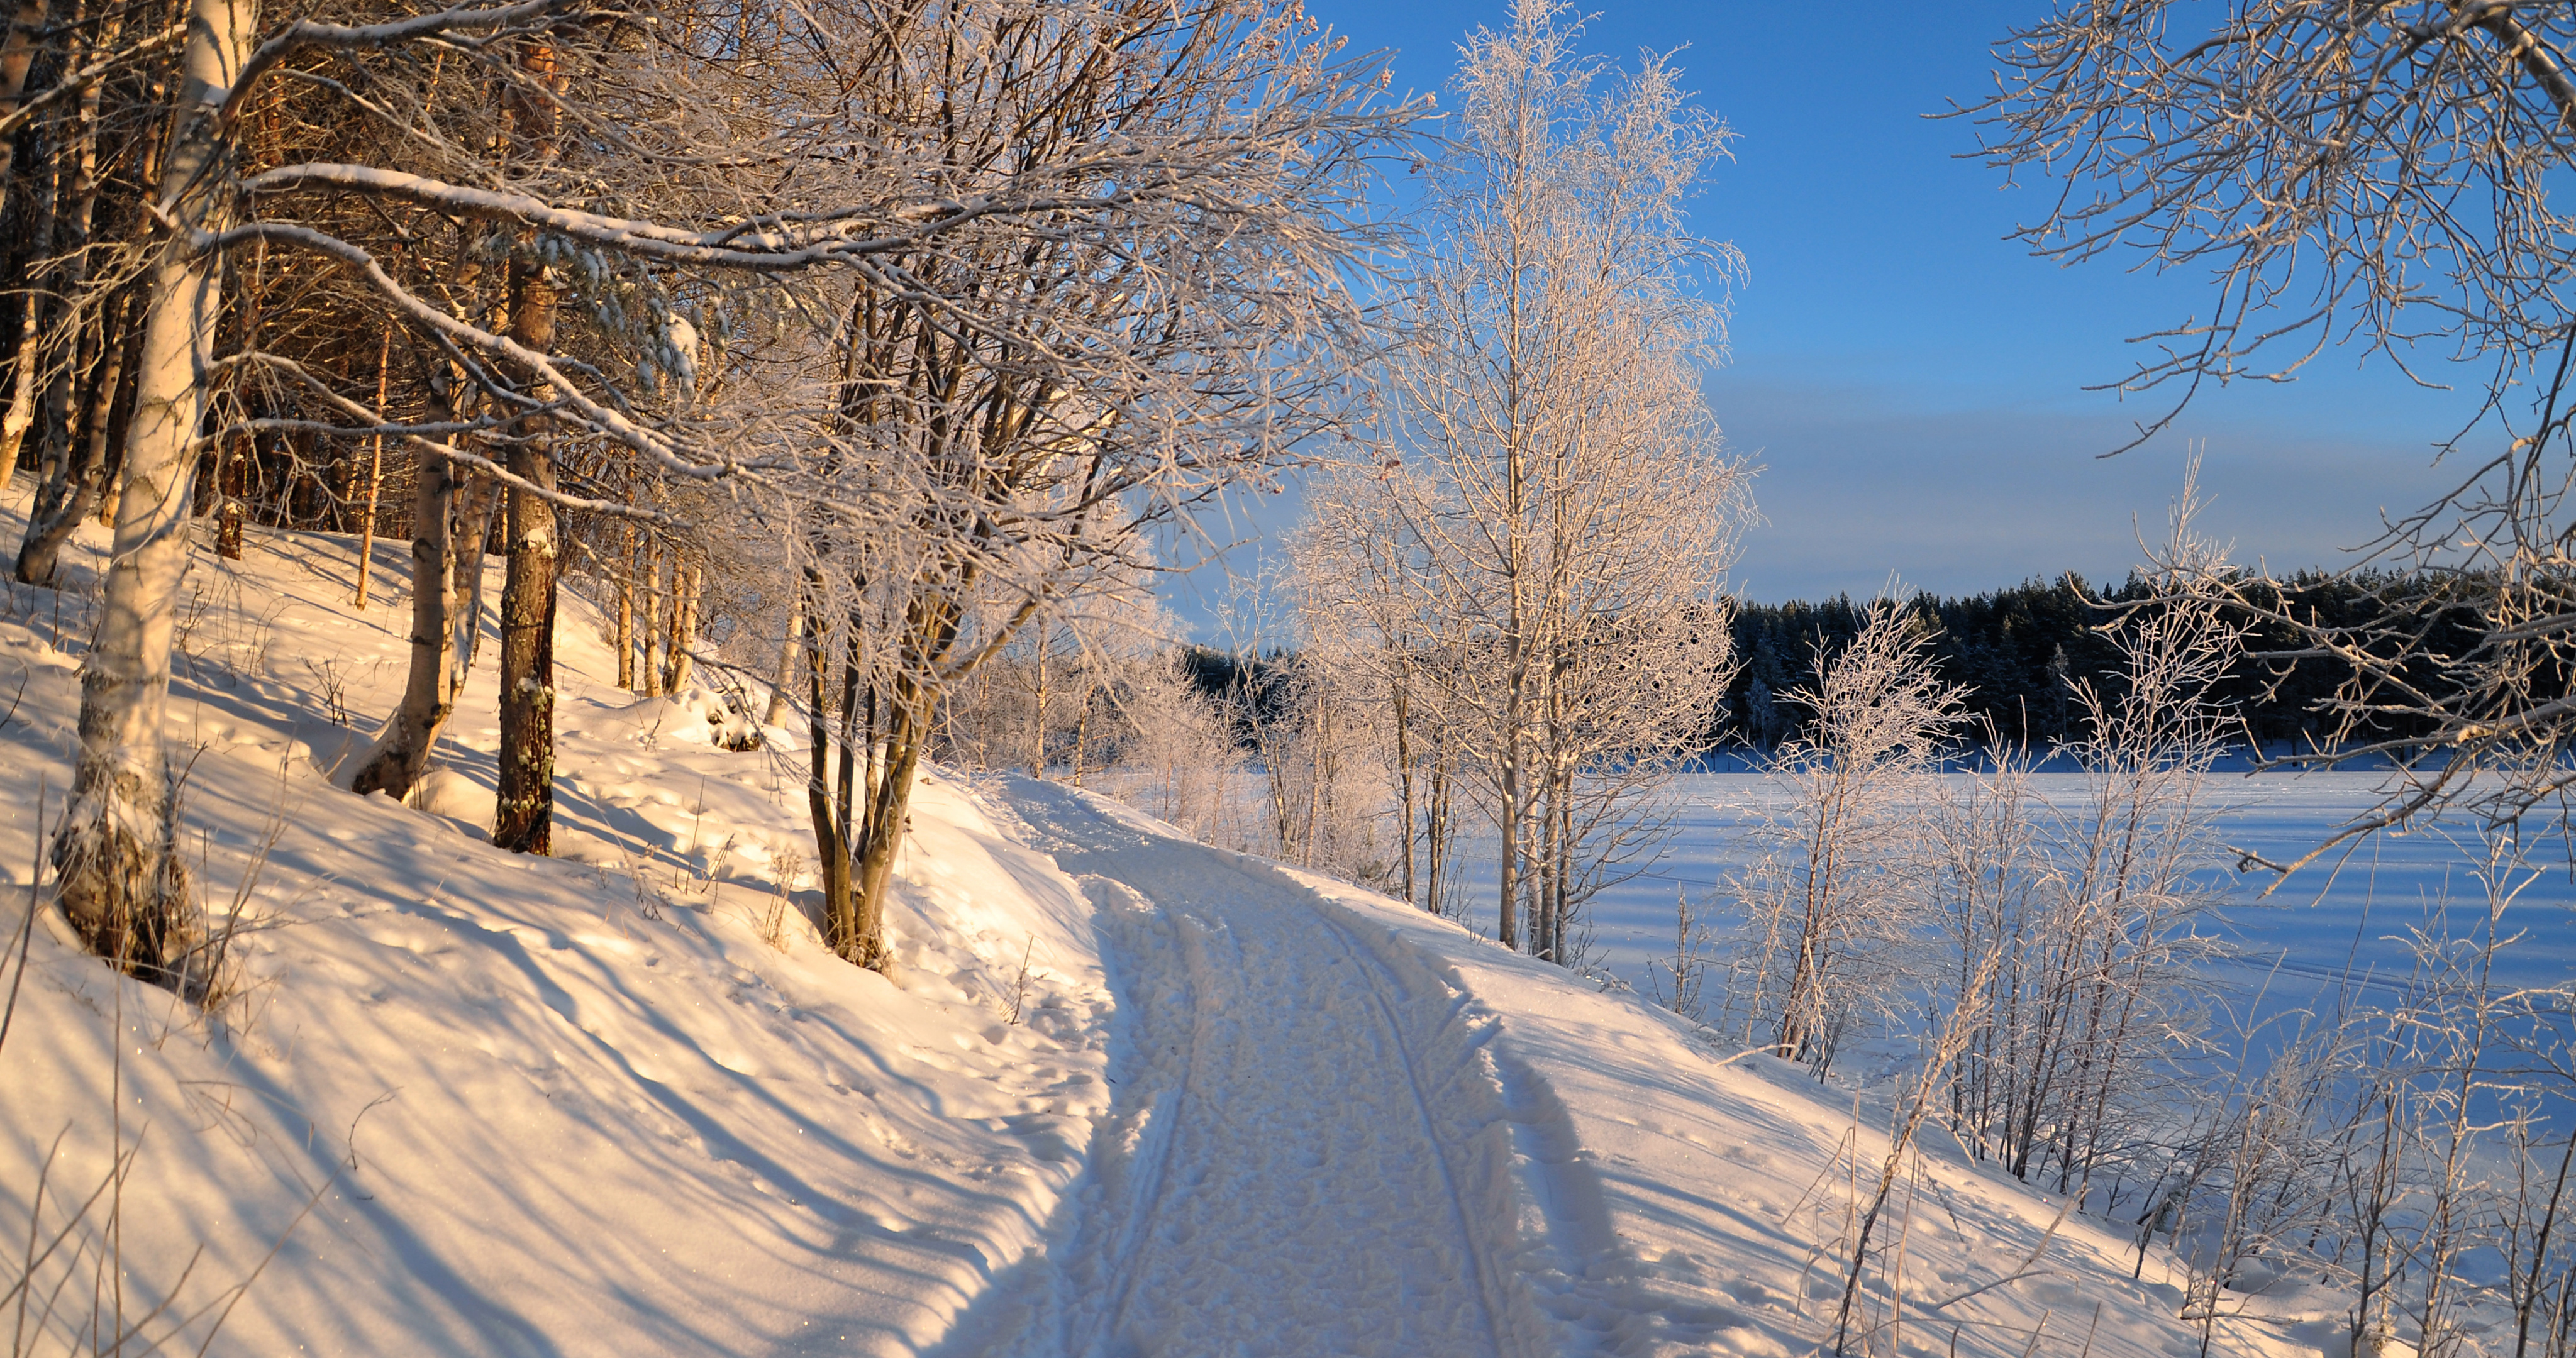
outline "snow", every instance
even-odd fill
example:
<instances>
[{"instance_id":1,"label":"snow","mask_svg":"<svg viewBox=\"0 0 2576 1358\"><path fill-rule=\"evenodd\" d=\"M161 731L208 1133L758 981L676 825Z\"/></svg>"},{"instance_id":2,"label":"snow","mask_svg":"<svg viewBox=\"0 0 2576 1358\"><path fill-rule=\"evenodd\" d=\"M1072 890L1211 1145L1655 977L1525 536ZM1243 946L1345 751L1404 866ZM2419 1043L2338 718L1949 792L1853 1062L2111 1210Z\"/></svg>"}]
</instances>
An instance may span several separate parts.
<instances>
[{"instance_id":1,"label":"snow","mask_svg":"<svg viewBox=\"0 0 2576 1358\"><path fill-rule=\"evenodd\" d=\"M387 712L402 676L394 611L351 612L346 540L257 537L238 569L198 563L194 664L182 664L171 735L196 752L186 789L198 880L217 906L244 895L243 994L219 1025L197 1021L160 992L115 980L45 920L0 1066L0 1229L24 1240L29 1197L59 1133L48 1197L84 1197L106 1172L111 1145L143 1143L124 1191L130 1312L158 1303L199 1244L206 1256L175 1295L179 1315L194 1314L259 1267L223 1324L217 1352L622 1354L723 1351L911 1353L938 1336L999 1265L1038 1245L1104 1102L1106 992L1084 898L1044 857L1003 839L965 788L936 777L923 788L894 924L904 965L897 985L835 961L791 911L782 951L759 937L776 884L757 875L800 838L801 788L764 754L716 750L663 699L633 704L596 679L614 662L584 625L567 624L557 645L578 672L565 682L562 819L588 862L521 858L484 844L496 735L490 643L441 756L449 766L420 811L335 790L322 775L362 734L329 720L310 673L346 674L352 711ZM0 709L24 671L26 694L0 741L10 776L0 857L21 884L36 858L37 789L64 787L78 698L74 673L49 646L50 599L20 588L0 629ZM1031 958L1022 1024L1008 1024L1023 955ZM402 579L398 543L375 563L381 578Z\"/></svg>"},{"instance_id":2,"label":"snow","mask_svg":"<svg viewBox=\"0 0 2576 1358\"><path fill-rule=\"evenodd\" d=\"M957 1351L1023 1355L1148 1353L1537 1354L1556 1352L1547 1323L1519 1278L1507 1107L1481 1054L1489 1025L1462 1011L1412 956L1369 948L1365 923L1273 867L1187 842L1115 804L1044 785L1014 784L1012 803L1060 865L1092 881L1113 982L1124 1002L1114 1046L1117 1095L1064 1245L1011 1279L971 1318Z\"/></svg>"},{"instance_id":3,"label":"snow","mask_svg":"<svg viewBox=\"0 0 2576 1358\"><path fill-rule=\"evenodd\" d=\"M925 780L899 864L891 979L834 960L803 919L812 877L792 731L740 752L715 694L637 701L615 690L594 612L568 597L560 637L560 857L531 860L486 844L497 727L490 645L416 805L352 796L329 783L401 684L405 545L378 544L384 604L356 611L347 538L256 534L245 562L196 564L170 732L186 755L191 865L212 904L244 903L238 996L211 1022L101 968L43 916L0 1062L0 1241L58 1227L129 1153L116 1238L94 1207L39 1273L57 1349L82 1343L103 1250L120 1249L125 1314L210 1353L1182 1355L1810 1353L1833 1319L1835 1256L1856 1188L1884 1158L1885 1092L1817 1086L1763 1057L1730 1063L1683 1023L1367 892L1194 843L1100 796L1016 778ZM2171 1256L2132 1244L2048 1195L1970 1165L1935 1137L1903 1210L1908 1352L2196 1353ZM0 620L0 724L0 857L22 916L43 817L68 775L83 608L100 543L84 535L67 596L15 587ZM2335 1299L2290 1291L2217 1332L2223 1354L2317 1354Z\"/></svg>"},{"instance_id":4,"label":"snow","mask_svg":"<svg viewBox=\"0 0 2576 1358\"><path fill-rule=\"evenodd\" d=\"M2472 837L2434 827L2371 837L2296 874L2265 898L2273 877L2260 872L2234 877L2218 923L2241 959L2213 978L2247 994L2269 985L2276 997L2303 998L2349 974L2360 988L2385 996L2411 965L2406 930L2425 922L2428 906L2448 901L2455 929L2465 929L2484 906L2471 866L2484 852ZM1702 903L1759 853L1745 829L1782 800L1779 788L1760 773L1738 770L1683 774L1667 794L1673 834L1654 856L1585 906L1580 925L1591 930L1591 964L1642 994L1658 983L1669 991L1677 893ZM2382 775L2367 772L2284 775L2222 770L2212 788L2227 810L2221 822L2224 842L2282 861L2292 860L2377 803ZM2517 915L2532 932L2503 958L2508 984L2555 985L2576 972L2576 932L2563 928L2564 910L2575 899L2562 866L2523 898ZM1494 882L1489 844L1470 844L1458 891L1470 923L1491 932ZM2054 806L2081 805L2083 775L2053 770L2030 775L2033 794Z\"/></svg>"}]
</instances>

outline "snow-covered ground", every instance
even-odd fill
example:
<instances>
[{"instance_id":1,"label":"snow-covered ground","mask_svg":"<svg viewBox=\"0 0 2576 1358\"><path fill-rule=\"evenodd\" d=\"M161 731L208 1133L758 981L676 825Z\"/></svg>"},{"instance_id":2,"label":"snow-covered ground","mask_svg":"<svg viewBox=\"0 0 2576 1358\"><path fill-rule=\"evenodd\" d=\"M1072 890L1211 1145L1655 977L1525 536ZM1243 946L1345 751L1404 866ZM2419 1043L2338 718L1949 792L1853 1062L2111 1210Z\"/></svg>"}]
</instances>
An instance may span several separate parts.
<instances>
[{"instance_id":1,"label":"snow-covered ground","mask_svg":"<svg viewBox=\"0 0 2576 1358\"><path fill-rule=\"evenodd\" d=\"M931 777L914 812L893 922L901 964L889 980L832 960L807 925L792 731L747 754L709 743L706 695L641 703L615 690L594 615L569 601L560 639L563 858L502 855L482 840L495 744L490 652L441 753L448 772L418 807L340 793L326 779L401 683L403 543L378 547L379 605L353 610L347 539L257 535L243 563L199 562L171 734L190 753L187 822L198 884L216 907L245 902L239 996L212 1022L105 971L41 916L0 1061L0 1241L66 1239L34 1269L32 1296L47 1350L87 1349L102 1313L212 1353L1186 1355L1808 1354L1831 1326L1854 1189L1885 1157L1878 1095L1818 1087L1759 1059L1725 1066L1676 1020L1369 893L1184 841L1120 805L1047 783ZM2196 1353L2171 1258L2128 1239L1936 1145L1900 1197L1906 1353L2155 1355ZM67 778L82 620L77 586L59 624L50 592L12 588L0 630L0 850L13 926L31 901L42 814ZM2336 1299L2289 1292L2219 1327L2220 1353L2317 1354ZM1894 1351L1885 1282L1860 1310L1878 1352ZM91 1198L123 1152L122 1190Z\"/></svg>"},{"instance_id":2,"label":"snow-covered ground","mask_svg":"<svg viewBox=\"0 0 2576 1358\"><path fill-rule=\"evenodd\" d=\"M2216 926L2242 958L2217 977L2236 990L2263 987L2302 999L2348 973L2364 988L2384 989L2411 964L2405 932L2427 920L2428 908L2448 900L2460 930L2483 911L2484 896L2471 868L2485 850L2472 838L2440 827L2370 837L2295 874L2266 898L2272 877L2258 873L2233 878ZM1655 854L1586 907L1596 965L1643 993L1649 989L1649 963L1668 964L1674 953L1677 893L1701 903L1759 851L1745 829L1781 795L1760 773L1732 771L1684 775L1670 791L1671 837ZM2380 777L2369 773L2326 773L2300 777L2225 771L2213 775L2212 790L2223 807L2219 839L2278 861L2295 859L2376 803ZM2576 899L2562 863L2522 895L2513 914L2531 930L2505 954L2500 979L2510 984L2555 985L2576 973L2576 932L2565 915ZM1489 852L1471 853L1462 876L1470 919L1491 932L1493 877ZM2035 794L2060 805L2079 805L2084 791L2080 774L2048 772L2031 775Z\"/></svg>"}]
</instances>

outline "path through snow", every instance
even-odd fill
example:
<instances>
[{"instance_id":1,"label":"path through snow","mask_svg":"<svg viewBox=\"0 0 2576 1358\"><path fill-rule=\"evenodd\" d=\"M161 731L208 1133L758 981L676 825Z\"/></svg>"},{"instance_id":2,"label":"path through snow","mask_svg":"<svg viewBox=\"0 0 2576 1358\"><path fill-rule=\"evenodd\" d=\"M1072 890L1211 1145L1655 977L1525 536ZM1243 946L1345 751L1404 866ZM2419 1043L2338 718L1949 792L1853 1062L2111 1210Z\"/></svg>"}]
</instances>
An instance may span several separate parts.
<instances>
[{"instance_id":1,"label":"path through snow","mask_svg":"<svg viewBox=\"0 0 2576 1358\"><path fill-rule=\"evenodd\" d=\"M1513 1264L1520 1233L1503 1091L1480 1051L1493 1030L1430 972L1366 947L1343 910L1254 861L1158 836L1075 792L1015 782L1007 795L1037 844L1093 891L1122 1025L1113 1043L1114 1105L1095 1136L1090 1180L1047 1252L993 1290L953 1335L943 1353L1111 1358L1160 1354L1526 1355L1554 1351L1552 1337Z\"/></svg>"}]
</instances>

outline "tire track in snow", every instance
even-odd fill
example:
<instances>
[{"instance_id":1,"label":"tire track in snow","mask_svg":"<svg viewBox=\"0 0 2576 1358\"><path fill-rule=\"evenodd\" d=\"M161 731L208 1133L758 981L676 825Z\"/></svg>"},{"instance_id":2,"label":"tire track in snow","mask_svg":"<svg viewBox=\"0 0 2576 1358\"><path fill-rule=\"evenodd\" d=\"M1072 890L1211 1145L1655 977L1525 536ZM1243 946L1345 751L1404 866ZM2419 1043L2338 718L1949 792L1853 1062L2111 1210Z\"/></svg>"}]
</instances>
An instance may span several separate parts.
<instances>
[{"instance_id":1,"label":"tire track in snow","mask_svg":"<svg viewBox=\"0 0 2576 1358\"><path fill-rule=\"evenodd\" d=\"M1496 1316L1496 1296L1506 1285L1479 1234L1470 1223L1467 1204L1431 1106L1413 1051L1403 1038L1402 1024L1386 997L1382 981L1403 985L1382 957L1360 946L1326 908L1310 899L1302 903L1351 958L1366 970L1372 998L1389 1031L1396 1036L1395 1046L1426 1135L1432 1145L1460 1239L1473 1263L1479 1304L1488 1340L1497 1354L1503 1352Z\"/></svg>"},{"instance_id":2,"label":"tire track in snow","mask_svg":"<svg viewBox=\"0 0 2576 1358\"><path fill-rule=\"evenodd\" d=\"M1521 1358L1555 1349L1554 1334L1518 1271L1520 1220L1501 1094L1452 993L1432 993L1354 936L1338 907L1252 861L1141 830L1061 789L1014 785L1013 806L1068 872L1103 879L1093 892L1122 1017L1112 1045L1117 1104L1098 1126L1085 1185L1052 1228L1049 1251L1000 1281L937 1352L1029 1358L1143 1358L1147 1355L1488 1355Z\"/></svg>"},{"instance_id":3,"label":"tire track in snow","mask_svg":"<svg viewBox=\"0 0 2576 1358\"><path fill-rule=\"evenodd\" d=\"M1136 1266L1149 1236L1151 1226L1168 1188L1174 1149L1184 1128L1183 1114L1204 1053L1208 1013L1199 987L1191 991L1191 1031L1178 1085L1156 1097L1147 1112L1146 1139L1131 1159L1130 1175L1136 1163L1151 1166L1145 1194L1132 1197L1111 1268L1111 1298L1105 1323L1099 1327L1101 1335L1114 1334L1123 1326L1139 1270ZM1204 940L1183 932L1178 940L1186 955L1204 946ZM1132 906L1150 907L1150 903L1127 887ZM1205 971L1202 958L1191 970ZM1112 879L1093 879L1106 884Z\"/></svg>"}]
</instances>

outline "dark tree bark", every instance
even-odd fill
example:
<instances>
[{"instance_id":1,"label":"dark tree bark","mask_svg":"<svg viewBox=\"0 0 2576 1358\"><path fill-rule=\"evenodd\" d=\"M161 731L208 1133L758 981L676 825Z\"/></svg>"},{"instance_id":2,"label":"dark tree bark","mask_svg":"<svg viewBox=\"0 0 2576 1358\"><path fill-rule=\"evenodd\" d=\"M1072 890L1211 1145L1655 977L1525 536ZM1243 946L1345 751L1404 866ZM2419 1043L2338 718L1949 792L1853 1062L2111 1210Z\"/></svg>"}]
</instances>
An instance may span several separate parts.
<instances>
[{"instance_id":1,"label":"dark tree bark","mask_svg":"<svg viewBox=\"0 0 2576 1358\"><path fill-rule=\"evenodd\" d=\"M541 495L512 486L506 493L506 574L501 606L499 795L492 838L496 845L520 852L549 853L552 802L554 681L552 644L559 568L556 515ZM510 275L511 338L541 353L551 347L558 293L545 265L532 260L513 260ZM551 491L556 473L548 444L541 431L531 431L510 451L509 470L519 478Z\"/></svg>"},{"instance_id":2,"label":"dark tree bark","mask_svg":"<svg viewBox=\"0 0 2576 1358\"><path fill-rule=\"evenodd\" d=\"M506 492L506 576L502 602L499 784L493 843L517 852L550 853L553 767L553 638L560 564L556 515L544 497L514 486ZM520 52L520 67L531 83L511 93L508 109L514 146L534 160L550 159L555 150L558 110L551 97L561 76L556 49L533 40ZM523 238L508 267L509 338L536 354L552 350L560 292L549 267L533 254L533 237ZM551 491L556 485L546 416L527 418L508 458L509 471L528 483ZM538 373L524 370L511 375L530 396L547 394Z\"/></svg>"},{"instance_id":3,"label":"dark tree bark","mask_svg":"<svg viewBox=\"0 0 2576 1358\"><path fill-rule=\"evenodd\" d=\"M554 755L552 731L554 704L552 640L557 607L558 554L556 516L546 499L514 487L507 494L507 575L501 605L500 777L493 843L518 852L549 853ZM555 485L553 462L542 445L532 440L513 449L509 467L514 474L549 490Z\"/></svg>"},{"instance_id":4,"label":"dark tree bark","mask_svg":"<svg viewBox=\"0 0 2576 1358\"><path fill-rule=\"evenodd\" d=\"M219 556L229 560L240 560L243 552L246 499L249 483L249 466L252 450L250 434L241 434L225 441L216 481L220 505L217 514L216 546Z\"/></svg>"}]
</instances>

